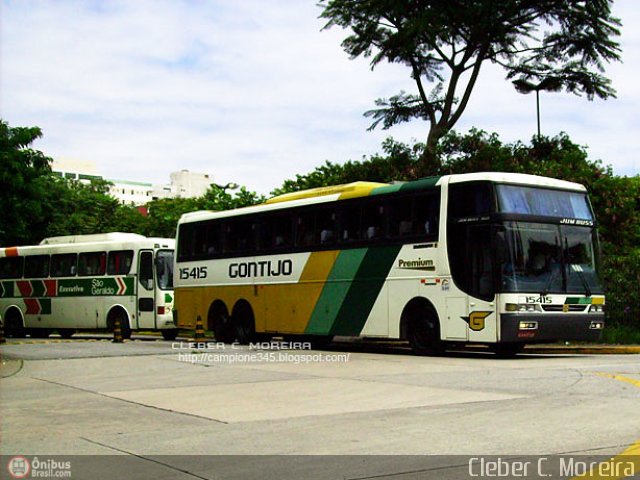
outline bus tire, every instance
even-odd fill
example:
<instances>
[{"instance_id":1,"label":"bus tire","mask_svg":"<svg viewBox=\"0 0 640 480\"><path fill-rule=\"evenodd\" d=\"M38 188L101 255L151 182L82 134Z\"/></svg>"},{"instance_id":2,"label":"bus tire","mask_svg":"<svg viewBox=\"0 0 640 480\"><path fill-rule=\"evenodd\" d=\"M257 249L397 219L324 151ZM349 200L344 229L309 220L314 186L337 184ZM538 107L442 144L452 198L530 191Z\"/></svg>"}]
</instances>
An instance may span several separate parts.
<instances>
[{"instance_id":1,"label":"bus tire","mask_svg":"<svg viewBox=\"0 0 640 480\"><path fill-rule=\"evenodd\" d=\"M118 307L114 307L116 308L109 313L107 325L109 333L113 333L115 328L116 320L119 320L123 340L124 339L130 339L132 334L127 314L124 310Z\"/></svg>"},{"instance_id":2,"label":"bus tire","mask_svg":"<svg viewBox=\"0 0 640 480\"><path fill-rule=\"evenodd\" d=\"M512 358L523 351L525 345L521 343L515 343L512 342L508 343L499 343L491 345L491 349L498 358Z\"/></svg>"},{"instance_id":3,"label":"bus tire","mask_svg":"<svg viewBox=\"0 0 640 480\"><path fill-rule=\"evenodd\" d=\"M403 312L402 319L405 327L407 340L415 354L420 355L441 355L444 351L444 345L440 338L440 324L437 314L431 305L425 300L417 300L409 303Z\"/></svg>"},{"instance_id":4,"label":"bus tire","mask_svg":"<svg viewBox=\"0 0 640 480\"><path fill-rule=\"evenodd\" d=\"M29 335L33 338L48 338L53 331L52 329L40 328L34 328L28 330Z\"/></svg>"},{"instance_id":5,"label":"bus tire","mask_svg":"<svg viewBox=\"0 0 640 480\"><path fill-rule=\"evenodd\" d=\"M162 335L164 339L170 341L175 340L178 334L178 329L166 329L162 330Z\"/></svg>"},{"instance_id":6,"label":"bus tire","mask_svg":"<svg viewBox=\"0 0 640 480\"><path fill-rule=\"evenodd\" d=\"M228 343L232 343L235 339L235 334L232 322L227 309L223 302L218 300L213 303L210 308L208 314L208 328L212 331L217 342Z\"/></svg>"},{"instance_id":7,"label":"bus tire","mask_svg":"<svg viewBox=\"0 0 640 480\"><path fill-rule=\"evenodd\" d=\"M242 345L246 345L255 340L255 323L253 311L249 303L241 300L234 307L232 315L233 326L236 340Z\"/></svg>"},{"instance_id":8,"label":"bus tire","mask_svg":"<svg viewBox=\"0 0 640 480\"><path fill-rule=\"evenodd\" d=\"M26 335L26 330L23 325L22 318L20 314L16 308L11 308L5 315L5 336L8 338L24 338Z\"/></svg>"},{"instance_id":9,"label":"bus tire","mask_svg":"<svg viewBox=\"0 0 640 480\"><path fill-rule=\"evenodd\" d=\"M72 334L76 333L74 329L58 329L58 333L62 339L69 339L74 335Z\"/></svg>"}]
</instances>

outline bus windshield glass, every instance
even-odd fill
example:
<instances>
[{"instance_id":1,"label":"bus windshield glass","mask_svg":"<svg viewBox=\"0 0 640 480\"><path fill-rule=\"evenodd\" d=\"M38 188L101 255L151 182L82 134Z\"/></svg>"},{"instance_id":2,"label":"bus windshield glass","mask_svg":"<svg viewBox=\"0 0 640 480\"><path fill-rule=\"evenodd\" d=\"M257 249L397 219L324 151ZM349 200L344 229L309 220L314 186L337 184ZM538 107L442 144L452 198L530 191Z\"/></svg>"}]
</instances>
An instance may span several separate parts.
<instances>
[{"instance_id":1,"label":"bus windshield glass","mask_svg":"<svg viewBox=\"0 0 640 480\"><path fill-rule=\"evenodd\" d=\"M505 249L500 256L503 260L501 275L501 291L506 292L533 292L545 295L552 293L572 293L589 295L602 292L596 269L595 233L593 228L585 227L518 222L506 222L504 242L499 242L498 249Z\"/></svg>"},{"instance_id":2,"label":"bus windshield glass","mask_svg":"<svg viewBox=\"0 0 640 480\"><path fill-rule=\"evenodd\" d=\"M155 264L157 276L158 287L163 290L173 290L173 268L174 250L159 250L156 254Z\"/></svg>"},{"instance_id":3,"label":"bus windshield glass","mask_svg":"<svg viewBox=\"0 0 640 480\"><path fill-rule=\"evenodd\" d=\"M564 218L593 221L593 217L586 193L520 186L504 185L497 185L496 189L501 213L507 213Z\"/></svg>"}]
</instances>

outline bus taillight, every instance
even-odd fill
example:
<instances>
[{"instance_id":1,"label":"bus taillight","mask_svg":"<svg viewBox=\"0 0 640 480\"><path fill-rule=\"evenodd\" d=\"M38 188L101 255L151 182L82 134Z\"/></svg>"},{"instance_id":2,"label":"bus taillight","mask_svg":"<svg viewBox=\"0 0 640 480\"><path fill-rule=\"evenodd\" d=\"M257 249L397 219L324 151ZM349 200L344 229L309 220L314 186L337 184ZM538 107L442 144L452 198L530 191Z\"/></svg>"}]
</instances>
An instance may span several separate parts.
<instances>
[{"instance_id":1,"label":"bus taillight","mask_svg":"<svg viewBox=\"0 0 640 480\"><path fill-rule=\"evenodd\" d=\"M157 314L160 315L164 315L165 313L165 306L158 306L157 309Z\"/></svg>"}]
</instances>

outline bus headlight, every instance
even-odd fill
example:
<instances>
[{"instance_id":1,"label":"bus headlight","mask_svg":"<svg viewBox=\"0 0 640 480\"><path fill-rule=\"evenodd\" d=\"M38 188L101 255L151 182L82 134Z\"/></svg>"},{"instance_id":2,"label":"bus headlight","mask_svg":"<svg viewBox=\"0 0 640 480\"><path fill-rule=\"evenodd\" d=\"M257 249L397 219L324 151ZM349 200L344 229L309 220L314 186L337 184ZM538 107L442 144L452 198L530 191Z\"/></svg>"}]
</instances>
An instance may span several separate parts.
<instances>
[{"instance_id":1,"label":"bus headlight","mask_svg":"<svg viewBox=\"0 0 640 480\"><path fill-rule=\"evenodd\" d=\"M536 321L522 321L520 322L519 323L519 330L537 330L538 328L538 322Z\"/></svg>"},{"instance_id":2,"label":"bus headlight","mask_svg":"<svg viewBox=\"0 0 640 480\"><path fill-rule=\"evenodd\" d=\"M604 328L604 322L602 321L592 321L590 324L590 329L597 330L603 330Z\"/></svg>"},{"instance_id":3,"label":"bus headlight","mask_svg":"<svg viewBox=\"0 0 640 480\"><path fill-rule=\"evenodd\" d=\"M542 310L539 304L521 304L507 303L505 306L505 310L508 312L541 312Z\"/></svg>"},{"instance_id":4,"label":"bus headlight","mask_svg":"<svg viewBox=\"0 0 640 480\"><path fill-rule=\"evenodd\" d=\"M604 312L604 305L591 305L589 311L589 312L594 313L600 313Z\"/></svg>"}]
</instances>

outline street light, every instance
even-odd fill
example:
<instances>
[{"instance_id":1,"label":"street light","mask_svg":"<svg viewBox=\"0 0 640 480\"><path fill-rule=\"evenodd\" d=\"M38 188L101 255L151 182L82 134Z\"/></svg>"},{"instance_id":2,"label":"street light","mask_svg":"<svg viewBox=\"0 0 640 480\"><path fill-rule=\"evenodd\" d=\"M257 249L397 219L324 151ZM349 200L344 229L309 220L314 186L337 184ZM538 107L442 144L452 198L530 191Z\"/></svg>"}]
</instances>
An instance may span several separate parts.
<instances>
[{"instance_id":1,"label":"street light","mask_svg":"<svg viewBox=\"0 0 640 480\"><path fill-rule=\"evenodd\" d=\"M535 90L536 94L537 125L537 133L539 138L541 134L540 127L540 115L539 92L542 91L559 91L562 87L562 81L556 77L547 77L539 83L535 84L523 79L519 79L512 82L518 93L527 94Z\"/></svg>"},{"instance_id":2,"label":"street light","mask_svg":"<svg viewBox=\"0 0 640 480\"><path fill-rule=\"evenodd\" d=\"M232 190L239 188L239 185L235 183L231 182L230 182L223 186L215 183L213 183L210 185L218 188L221 189L223 193L225 193L227 189Z\"/></svg>"}]
</instances>

